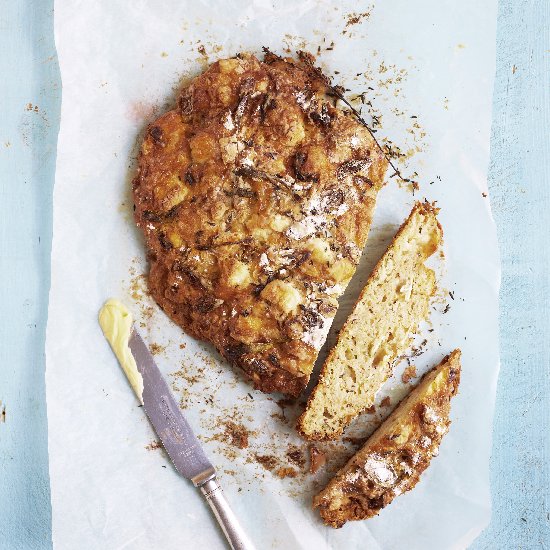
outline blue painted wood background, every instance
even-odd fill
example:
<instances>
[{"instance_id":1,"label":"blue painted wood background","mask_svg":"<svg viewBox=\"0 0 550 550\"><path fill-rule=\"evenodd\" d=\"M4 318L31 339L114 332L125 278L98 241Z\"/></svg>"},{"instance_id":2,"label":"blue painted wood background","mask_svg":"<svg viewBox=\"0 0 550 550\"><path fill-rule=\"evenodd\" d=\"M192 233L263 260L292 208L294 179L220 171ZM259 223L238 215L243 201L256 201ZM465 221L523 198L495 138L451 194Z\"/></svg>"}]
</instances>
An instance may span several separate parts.
<instances>
[{"instance_id":1,"label":"blue painted wood background","mask_svg":"<svg viewBox=\"0 0 550 550\"><path fill-rule=\"evenodd\" d=\"M492 524L472 546L477 549L550 548L550 75L550 0L500 0L497 37L497 60L489 180L492 205L497 224L503 267L500 320L502 369L498 387L491 474L493 502ZM54 48L52 0L28 2L0 0L0 433L0 549L51 549L51 535L44 380L44 350L52 225L52 194L61 94L60 78Z\"/></svg>"}]
</instances>

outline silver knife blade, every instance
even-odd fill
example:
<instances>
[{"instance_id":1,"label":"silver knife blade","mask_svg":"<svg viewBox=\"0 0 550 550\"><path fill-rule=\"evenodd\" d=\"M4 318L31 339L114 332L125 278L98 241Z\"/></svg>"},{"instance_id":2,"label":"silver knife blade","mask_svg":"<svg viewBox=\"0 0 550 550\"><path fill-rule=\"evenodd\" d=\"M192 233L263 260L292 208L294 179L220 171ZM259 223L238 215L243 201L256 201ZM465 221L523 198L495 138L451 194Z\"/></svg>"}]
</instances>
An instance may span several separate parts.
<instances>
[{"instance_id":1,"label":"silver knife blade","mask_svg":"<svg viewBox=\"0 0 550 550\"><path fill-rule=\"evenodd\" d=\"M144 381L143 400L146 413L176 469L184 477L191 480L195 486L200 486L215 475L215 470L205 454L200 444L173 397L168 385L164 379L145 343L134 326L128 344Z\"/></svg>"}]
</instances>

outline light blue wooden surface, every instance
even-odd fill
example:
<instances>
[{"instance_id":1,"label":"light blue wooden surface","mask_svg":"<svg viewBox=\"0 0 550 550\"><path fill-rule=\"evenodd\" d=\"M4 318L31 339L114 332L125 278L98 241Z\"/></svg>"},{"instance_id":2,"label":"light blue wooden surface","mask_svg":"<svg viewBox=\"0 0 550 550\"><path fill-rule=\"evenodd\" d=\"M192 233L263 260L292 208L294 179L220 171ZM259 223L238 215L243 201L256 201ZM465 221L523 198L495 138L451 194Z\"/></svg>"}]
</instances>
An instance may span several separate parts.
<instances>
[{"instance_id":1,"label":"light blue wooden surface","mask_svg":"<svg viewBox=\"0 0 550 550\"><path fill-rule=\"evenodd\" d=\"M0 399L5 410L5 423L0 423L0 546L2 550L51 548L51 537L44 374L44 346L47 309L52 222L52 190L54 178L56 140L59 122L60 85L53 38L52 2L40 0L33 2L0 0L0 333Z\"/></svg>"},{"instance_id":2,"label":"light blue wooden surface","mask_svg":"<svg viewBox=\"0 0 550 550\"><path fill-rule=\"evenodd\" d=\"M501 304L501 348L502 368L498 388L492 463L493 518L489 527L474 544L475 549L528 548L550 548L550 220L550 0L501 0L499 9L496 76L489 180L492 205L497 225L503 265ZM44 347L52 222L51 210L61 89L53 39L52 0L29 2L0 0L0 401L0 412L5 405L5 423L0 422L0 549L51 549L51 538L44 380Z\"/></svg>"}]
</instances>

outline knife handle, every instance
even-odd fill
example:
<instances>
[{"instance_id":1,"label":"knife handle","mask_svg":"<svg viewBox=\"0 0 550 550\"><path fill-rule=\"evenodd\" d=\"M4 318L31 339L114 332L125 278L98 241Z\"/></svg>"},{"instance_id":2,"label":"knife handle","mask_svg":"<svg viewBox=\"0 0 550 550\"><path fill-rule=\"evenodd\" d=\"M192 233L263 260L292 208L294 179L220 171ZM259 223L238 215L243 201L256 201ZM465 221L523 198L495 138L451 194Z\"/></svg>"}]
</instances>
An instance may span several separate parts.
<instances>
[{"instance_id":1,"label":"knife handle","mask_svg":"<svg viewBox=\"0 0 550 550\"><path fill-rule=\"evenodd\" d=\"M199 487L212 510L232 550L255 550L254 546L242 528L224 495L221 487L216 477L214 476Z\"/></svg>"}]
</instances>

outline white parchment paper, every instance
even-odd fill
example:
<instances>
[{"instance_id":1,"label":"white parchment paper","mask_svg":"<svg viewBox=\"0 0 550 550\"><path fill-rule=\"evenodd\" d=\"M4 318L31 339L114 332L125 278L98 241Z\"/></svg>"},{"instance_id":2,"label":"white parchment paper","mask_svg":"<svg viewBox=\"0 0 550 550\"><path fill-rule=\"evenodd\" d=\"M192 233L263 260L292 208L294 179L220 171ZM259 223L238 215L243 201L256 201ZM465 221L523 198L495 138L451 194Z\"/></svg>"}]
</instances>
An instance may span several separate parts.
<instances>
[{"instance_id":1,"label":"white parchment paper","mask_svg":"<svg viewBox=\"0 0 550 550\"><path fill-rule=\"evenodd\" d=\"M348 1L195 1L95 0L75 2L58 0L55 6L55 32L64 89L54 199L52 275L46 348L50 470L54 542L56 549L119 548L224 548L223 539L205 504L190 483L178 476L162 451L151 444L156 437L97 325L97 311L108 296L120 296L133 311L162 369L219 473L225 492L258 548L464 548L480 533L490 518L489 463L492 419L498 364L497 299L500 274L495 229L486 195L496 16L496 0L380 1L373 5ZM133 225L130 187L138 139L147 123L172 104L182 80L198 74L210 61L246 50L260 54L263 44L279 54L286 48L320 50L319 63L355 94L365 92L364 116L379 115L382 126L376 136L390 140L411 156L403 173L418 172L416 198L392 179L380 195L371 235L362 264L345 296L334 328L338 328L372 267L418 197L438 201L446 239L442 286L452 293L434 304L433 320L419 337L427 351L413 360L420 374L457 346L464 350L461 390L453 405L451 431L416 489L398 498L376 518L335 530L323 526L310 507L311 497L358 446L348 441L323 446L329 460L327 468L312 476L286 456L293 445L307 457L307 445L296 436L292 423L302 408L256 392L209 347L188 337L148 300L142 275L147 270L141 237ZM230 419L250 430L248 448L238 449L224 441L224 422ZM362 415L347 434L364 438L392 407L379 407L377 415ZM390 395L393 407L406 390L400 379L403 364L380 396ZM282 468L292 468L296 477L281 479ZM269 456L272 472L257 461ZM444 315L445 300L451 307Z\"/></svg>"}]
</instances>

